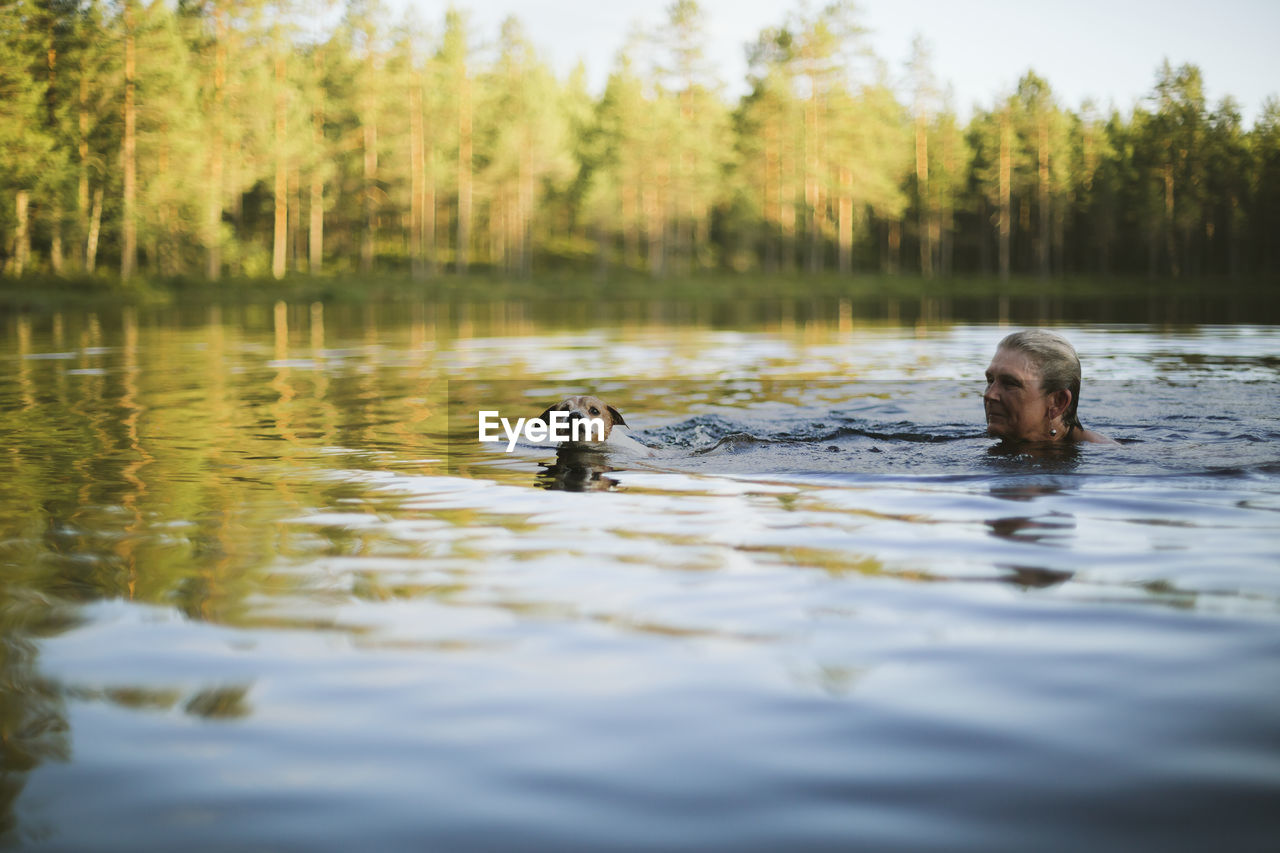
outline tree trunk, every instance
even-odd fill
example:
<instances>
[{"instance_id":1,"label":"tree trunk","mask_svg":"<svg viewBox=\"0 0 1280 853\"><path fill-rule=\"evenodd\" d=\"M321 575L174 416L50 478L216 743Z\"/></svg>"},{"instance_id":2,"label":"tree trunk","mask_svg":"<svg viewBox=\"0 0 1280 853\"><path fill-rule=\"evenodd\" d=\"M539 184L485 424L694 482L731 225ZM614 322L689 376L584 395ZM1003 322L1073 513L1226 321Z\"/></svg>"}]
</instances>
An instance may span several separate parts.
<instances>
[{"instance_id":1,"label":"tree trunk","mask_svg":"<svg viewBox=\"0 0 1280 853\"><path fill-rule=\"evenodd\" d=\"M275 279L282 279L285 273L288 230L288 194L286 142L287 103L285 85L285 57L282 52L276 56L275 67L276 93L274 130L275 134L274 214L273 253L272 274Z\"/></svg>"},{"instance_id":2,"label":"tree trunk","mask_svg":"<svg viewBox=\"0 0 1280 853\"><path fill-rule=\"evenodd\" d=\"M491 197L488 214L488 260L496 266L500 263L503 272L510 274L511 264L506 239L508 235L506 229L510 206L504 191L498 189Z\"/></svg>"},{"instance_id":3,"label":"tree trunk","mask_svg":"<svg viewBox=\"0 0 1280 853\"><path fill-rule=\"evenodd\" d=\"M1034 256L1035 245L1037 241L1033 234L1031 226L1032 203L1030 199L1021 197L1013 202L1013 215L1011 219L1017 223L1016 227L1018 232L1022 237L1015 248L1020 249L1020 267L1027 269L1035 268L1037 262ZM1028 255L1028 237L1030 237L1030 245L1031 253Z\"/></svg>"},{"instance_id":4,"label":"tree trunk","mask_svg":"<svg viewBox=\"0 0 1280 853\"><path fill-rule=\"evenodd\" d=\"M822 273L824 267L823 238L823 233L825 218L822 206L825 201L815 180L813 192L813 203L811 207L809 245L808 271L812 274Z\"/></svg>"},{"instance_id":5,"label":"tree trunk","mask_svg":"<svg viewBox=\"0 0 1280 853\"><path fill-rule=\"evenodd\" d=\"M636 267L640 266L639 249L639 230L637 226L638 215L637 210L637 193L635 187L635 183L628 178L621 188L621 196L623 225L623 250L624 254L623 267Z\"/></svg>"},{"instance_id":6,"label":"tree trunk","mask_svg":"<svg viewBox=\"0 0 1280 853\"><path fill-rule=\"evenodd\" d=\"M1110 235L1104 234L1098 239L1098 270L1100 275L1104 277L1108 276L1110 272L1109 254L1110 250Z\"/></svg>"},{"instance_id":7,"label":"tree trunk","mask_svg":"<svg viewBox=\"0 0 1280 853\"><path fill-rule=\"evenodd\" d=\"M58 73L57 52L53 29L53 18L50 16L47 31L48 41L46 51L47 83L45 97L48 116L48 126L51 132L56 132L57 124L57 77ZM53 202L47 206L50 214L51 243L50 248L50 264L54 274L62 274L63 268L62 227L63 229L61 201L57 196L55 190Z\"/></svg>"},{"instance_id":8,"label":"tree trunk","mask_svg":"<svg viewBox=\"0 0 1280 853\"><path fill-rule=\"evenodd\" d=\"M901 219L895 219L889 224L888 245L888 270L891 275L897 275L900 269L901 255Z\"/></svg>"},{"instance_id":9,"label":"tree trunk","mask_svg":"<svg viewBox=\"0 0 1280 853\"><path fill-rule=\"evenodd\" d=\"M322 272L324 233L324 186L321 176L321 169L318 163L311 169L308 206L309 218L308 251L308 268L311 276ZM322 159L324 154L324 115L323 104L318 100L313 109L313 143L315 147L317 160ZM322 62L318 52L315 60L318 71Z\"/></svg>"},{"instance_id":10,"label":"tree trunk","mask_svg":"<svg viewBox=\"0 0 1280 853\"><path fill-rule=\"evenodd\" d=\"M464 67L461 74L459 93L459 150L457 168L458 198L457 211L457 241L455 269L460 275L468 273L471 235L472 199L472 125L471 84Z\"/></svg>"},{"instance_id":11,"label":"tree trunk","mask_svg":"<svg viewBox=\"0 0 1280 853\"><path fill-rule=\"evenodd\" d=\"M646 236L649 272L654 278L664 274L665 236L666 225L662 207L664 201L659 192L662 181L660 166L655 185L647 185L644 190L644 205L646 213Z\"/></svg>"},{"instance_id":12,"label":"tree trunk","mask_svg":"<svg viewBox=\"0 0 1280 853\"><path fill-rule=\"evenodd\" d=\"M422 102L420 89L415 85L410 91L409 107L410 113L410 141L409 145L410 179L411 190L410 197L409 255L412 276L416 279L423 278L423 252L425 241L423 230L424 172L424 152Z\"/></svg>"},{"instance_id":13,"label":"tree trunk","mask_svg":"<svg viewBox=\"0 0 1280 853\"><path fill-rule=\"evenodd\" d=\"M820 207L822 202L819 175L821 159L819 149L819 106L815 82L815 90L811 93L806 110L806 150L804 183L807 218L807 227L809 240L807 268L812 275L820 272L822 268L821 221L823 217Z\"/></svg>"},{"instance_id":14,"label":"tree trunk","mask_svg":"<svg viewBox=\"0 0 1280 853\"><path fill-rule=\"evenodd\" d=\"M609 269L610 253L612 248L608 230L605 224L601 219L597 218L592 224L592 228L596 250L596 280L601 281L607 280Z\"/></svg>"},{"instance_id":15,"label":"tree trunk","mask_svg":"<svg viewBox=\"0 0 1280 853\"><path fill-rule=\"evenodd\" d=\"M16 220L15 247L13 263L13 273L16 278L22 276L29 260L30 250L29 205L29 191L24 189L17 192L15 208Z\"/></svg>"},{"instance_id":16,"label":"tree trunk","mask_svg":"<svg viewBox=\"0 0 1280 853\"><path fill-rule=\"evenodd\" d=\"M1158 276L1159 253L1159 246L1161 223L1153 216L1148 226L1147 231L1148 278L1153 280Z\"/></svg>"},{"instance_id":17,"label":"tree trunk","mask_svg":"<svg viewBox=\"0 0 1280 853\"><path fill-rule=\"evenodd\" d=\"M362 232L360 256L360 271L367 274L373 270L375 250L377 219L377 183L378 171L377 144L377 121L374 102L371 96L366 101L362 112L363 148L363 208L364 222Z\"/></svg>"},{"instance_id":18,"label":"tree trunk","mask_svg":"<svg viewBox=\"0 0 1280 853\"><path fill-rule=\"evenodd\" d=\"M220 235L222 215L222 206L223 164L221 130L214 131L211 156L208 197L206 204L205 237L206 255L206 278L212 281L220 277L222 264Z\"/></svg>"},{"instance_id":19,"label":"tree trunk","mask_svg":"<svg viewBox=\"0 0 1280 853\"><path fill-rule=\"evenodd\" d=\"M933 276L933 249L930 216L928 161L928 150L926 118L923 112L917 116L916 127L916 159L917 195L920 243L920 262L921 274L928 279Z\"/></svg>"},{"instance_id":20,"label":"tree trunk","mask_svg":"<svg viewBox=\"0 0 1280 853\"><path fill-rule=\"evenodd\" d=\"M1050 223L1050 192L1049 179L1050 155L1047 117L1042 116L1039 123L1038 156L1038 195L1039 217L1039 239L1037 248L1039 273L1042 278L1048 278L1050 274L1051 248Z\"/></svg>"},{"instance_id":21,"label":"tree trunk","mask_svg":"<svg viewBox=\"0 0 1280 853\"><path fill-rule=\"evenodd\" d=\"M531 228L534 209L534 196L535 192L531 141L527 141L522 151L520 162L519 213L518 254L520 275L526 279L532 277L532 232Z\"/></svg>"},{"instance_id":22,"label":"tree trunk","mask_svg":"<svg viewBox=\"0 0 1280 853\"><path fill-rule=\"evenodd\" d=\"M97 187L94 192L92 208L90 216L85 252L85 267L88 273L93 273L96 269L96 258L101 225L103 201L103 187Z\"/></svg>"},{"instance_id":23,"label":"tree trunk","mask_svg":"<svg viewBox=\"0 0 1280 853\"><path fill-rule=\"evenodd\" d=\"M785 275L794 272L796 263L797 206L795 196L797 172L797 153L794 146L794 135L790 140L782 142L780 153L780 169L779 180L777 184L780 239L781 270Z\"/></svg>"},{"instance_id":24,"label":"tree trunk","mask_svg":"<svg viewBox=\"0 0 1280 853\"><path fill-rule=\"evenodd\" d=\"M780 163L774 123L769 122L766 129L765 142L763 190L764 236L764 268L767 273L775 273L778 267L778 242L780 234L779 190L780 178Z\"/></svg>"},{"instance_id":25,"label":"tree trunk","mask_svg":"<svg viewBox=\"0 0 1280 853\"><path fill-rule=\"evenodd\" d=\"M1163 169L1164 189L1164 231L1166 246L1167 261L1170 273L1175 278L1179 276L1179 267L1176 252L1174 224L1174 184L1172 164L1167 164Z\"/></svg>"},{"instance_id":26,"label":"tree trunk","mask_svg":"<svg viewBox=\"0 0 1280 853\"><path fill-rule=\"evenodd\" d=\"M170 203L167 198L162 200L156 205L155 214L158 227L152 229L147 245L148 265L153 272L157 271L164 276L174 275L172 259L173 251L173 229ZM155 174L165 175L170 173L170 142L166 133L159 136L163 141L160 146L155 166Z\"/></svg>"},{"instance_id":27,"label":"tree trunk","mask_svg":"<svg viewBox=\"0 0 1280 853\"><path fill-rule=\"evenodd\" d=\"M990 252L990 233L991 215L989 210L987 198L983 195L978 199L979 209L979 221L978 236L979 262L980 270L983 276L989 276L992 272Z\"/></svg>"},{"instance_id":28,"label":"tree trunk","mask_svg":"<svg viewBox=\"0 0 1280 853\"><path fill-rule=\"evenodd\" d=\"M795 254L796 250L796 214L795 203L785 199L780 205L780 268L785 273L790 273L794 271L796 262Z\"/></svg>"},{"instance_id":29,"label":"tree trunk","mask_svg":"<svg viewBox=\"0 0 1280 853\"><path fill-rule=\"evenodd\" d=\"M1053 210L1054 236L1053 243L1055 263L1053 265L1057 275L1061 277L1065 275L1067 259L1066 226L1064 209L1066 205L1056 204ZM1072 199L1067 199L1068 205L1072 203Z\"/></svg>"},{"instance_id":30,"label":"tree trunk","mask_svg":"<svg viewBox=\"0 0 1280 853\"><path fill-rule=\"evenodd\" d=\"M53 273L59 275L64 271L64 258L62 237L63 219L61 204L56 202L51 209L51 229L50 262Z\"/></svg>"},{"instance_id":31,"label":"tree trunk","mask_svg":"<svg viewBox=\"0 0 1280 853\"><path fill-rule=\"evenodd\" d=\"M1232 280L1238 280L1241 273L1241 219L1239 198L1233 194L1230 200L1228 215L1228 271Z\"/></svg>"},{"instance_id":32,"label":"tree trunk","mask_svg":"<svg viewBox=\"0 0 1280 853\"><path fill-rule=\"evenodd\" d=\"M841 191L837 206L838 254L838 270L840 274L847 275L852 272L853 201L852 196L852 174L850 168L842 166L839 170L839 183Z\"/></svg>"},{"instance_id":33,"label":"tree trunk","mask_svg":"<svg viewBox=\"0 0 1280 853\"><path fill-rule=\"evenodd\" d=\"M82 268L88 269L88 261L85 249L90 216L89 205L89 114L88 107L89 79L88 74L82 72L79 83L78 122L79 136L78 141L79 171L77 193L77 221L76 236L78 241L79 259Z\"/></svg>"},{"instance_id":34,"label":"tree trunk","mask_svg":"<svg viewBox=\"0 0 1280 853\"><path fill-rule=\"evenodd\" d=\"M291 268L295 270L306 269L303 257L302 199L301 176L299 166L295 162L288 171L289 227L288 231L289 235L288 262Z\"/></svg>"},{"instance_id":35,"label":"tree trunk","mask_svg":"<svg viewBox=\"0 0 1280 853\"><path fill-rule=\"evenodd\" d=\"M949 204L944 211L940 234L941 244L940 258L941 274L944 278L950 278L953 271L955 233L954 222L954 210Z\"/></svg>"},{"instance_id":36,"label":"tree trunk","mask_svg":"<svg viewBox=\"0 0 1280 853\"><path fill-rule=\"evenodd\" d=\"M137 266L136 195L136 110L135 105L136 57L133 12L133 0L126 0L123 4L123 14L125 33L125 59L124 76L125 82L123 112L124 125L122 146L123 174L121 279L128 279L134 275Z\"/></svg>"},{"instance_id":37,"label":"tree trunk","mask_svg":"<svg viewBox=\"0 0 1280 853\"><path fill-rule=\"evenodd\" d=\"M426 259L426 270L428 275L436 276L438 269L438 248L436 232L437 226L437 198L434 171L427 168L424 173L423 225Z\"/></svg>"},{"instance_id":38,"label":"tree trunk","mask_svg":"<svg viewBox=\"0 0 1280 853\"><path fill-rule=\"evenodd\" d=\"M694 262L697 269L706 269L714 266L715 252L711 245L712 213L711 208L703 206L699 212L694 225L694 245L695 249Z\"/></svg>"},{"instance_id":39,"label":"tree trunk","mask_svg":"<svg viewBox=\"0 0 1280 853\"><path fill-rule=\"evenodd\" d=\"M1001 119L1001 130L999 160L999 200L998 223L999 247L999 273L1001 279L1007 281L1010 275L1011 188L1012 131L1008 115L1004 114Z\"/></svg>"},{"instance_id":40,"label":"tree trunk","mask_svg":"<svg viewBox=\"0 0 1280 853\"><path fill-rule=\"evenodd\" d=\"M244 233L244 195L241 191L231 195L231 215L233 223L233 232L237 235ZM232 174L232 185L241 186L243 168L237 171L237 165L243 162L244 156L243 148L237 143L230 159ZM243 271L243 259L237 252L230 264L232 275L239 276Z\"/></svg>"},{"instance_id":41,"label":"tree trunk","mask_svg":"<svg viewBox=\"0 0 1280 853\"><path fill-rule=\"evenodd\" d=\"M954 192L946 194L941 203L935 205L936 228L939 245L936 249L937 264L940 268L940 274L945 278L950 278L953 273L954 250L956 233L955 216L955 196ZM956 142L954 137L944 137L943 164L947 174L953 180L960 170L956 154Z\"/></svg>"},{"instance_id":42,"label":"tree trunk","mask_svg":"<svg viewBox=\"0 0 1280 853\"><path fill-rule=\"evenodd\" d=\"M206 278L212 281L220 278L222 265L221 252L221 230L224 171L223 107L225 98L227 47L227 30L225 13L220 3L214 5L215 43L214 93L210 169L205 219Z\"/></svg>"}]
</instances>

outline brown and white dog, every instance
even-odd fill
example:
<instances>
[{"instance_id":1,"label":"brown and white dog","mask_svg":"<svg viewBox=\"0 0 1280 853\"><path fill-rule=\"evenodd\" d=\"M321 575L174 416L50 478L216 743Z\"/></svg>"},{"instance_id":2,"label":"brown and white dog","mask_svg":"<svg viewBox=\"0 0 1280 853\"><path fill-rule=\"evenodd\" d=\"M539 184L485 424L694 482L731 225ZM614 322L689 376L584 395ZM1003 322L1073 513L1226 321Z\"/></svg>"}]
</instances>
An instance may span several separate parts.
<instances>
[{"instance_id":1,"label":"brown and white dog","mask_svg":"<svg viewBox=\"0 0 1280 853\"><path fill-rule=\"evenodd\" d=\"M539 418L550 426L553 412L568 412L564 421L572 425L576 421L599 421L602 425L603 438L597 441L593 438L601 433L601 426L594 425L590 432L593 440L567 441L559 443L562 448L604 451L625 451L640 455L650 455L651 449L615 428L628 426L619 410L597 397L588 395L578 395L569 397L543 411Z\"/></svg>"}]
</instances>

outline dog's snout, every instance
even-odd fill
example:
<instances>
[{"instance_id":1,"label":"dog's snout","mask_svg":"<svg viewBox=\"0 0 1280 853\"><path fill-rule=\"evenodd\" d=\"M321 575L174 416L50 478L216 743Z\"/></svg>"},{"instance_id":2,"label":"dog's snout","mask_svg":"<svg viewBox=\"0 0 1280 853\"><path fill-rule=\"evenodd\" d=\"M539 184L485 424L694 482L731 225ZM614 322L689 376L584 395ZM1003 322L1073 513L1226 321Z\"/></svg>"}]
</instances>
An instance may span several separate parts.
<instances>
[{"instance_id":1,"label":"dog's snout","mask_svg":"<svg viewBox=\"0 0 1280 853\"><path fill-rule=\"evenodd\" d=\"M584 415L579 411L573 410L568 413L568 420L572 422L583 419Z\"/></svg>"}]
</instances>

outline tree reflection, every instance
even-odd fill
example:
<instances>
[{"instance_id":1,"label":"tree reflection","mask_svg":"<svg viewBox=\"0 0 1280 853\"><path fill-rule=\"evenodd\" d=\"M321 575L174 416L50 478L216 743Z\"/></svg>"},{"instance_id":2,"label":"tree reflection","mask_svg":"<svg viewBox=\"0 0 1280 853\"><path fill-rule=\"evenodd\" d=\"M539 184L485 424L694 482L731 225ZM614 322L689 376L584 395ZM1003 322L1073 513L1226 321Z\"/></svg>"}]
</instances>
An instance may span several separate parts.
<instances>
[{"instance_id":1,"label":"tree reflection","mask_svg":"<svg viewBox=\"0 0 1280 853\"><path fill-rule=\"evenodd\" d=\"M283 305L267 313L240 306L204 311L192 320L130 309L48 317L0 317L0 355L8 355L13 369L0 374L0 622L0 843L20 834L14 807L30 773L45 762L71 759L68 702L107 703L142 713L181 713L207 720L236 720L250 715L249 684L146 685L61 683L39 672L40 643L74 628L74 606L95 601L123 600L172 609L188 619L240 626L267 625L271 618L252 602L264 588L285 596L307 582L279 567L328 546L288 520L311 508L341 501L332 479L315 474L333 471L333 446L379 454L390 437L407 448L421 442L421 425L440 409L445 392L424 382L434 328L417 322L412 370L401 370L382 355L380 316L361 316L363 348L329 349L331 339L350 338L350 328L310 306L295 313ZM361 465L355 453L343 457L345 465Z\"/></svg>"},{"instance_id":2,"label":"tree reflection","mask_svg":"<svg viewBox=\"0 0 1280 853\"><path fill-rule=\"evenodd\" d=\"M63 696L59 687L41 676L36 667L37 648L34 637L40 634L61 629L66 615L50 607L47 600L26 590L7 585L0 589L0 842L13 839L17 830L15 804L25 786L29 773L48 760L64 761L70 758L69 725Z\"/></svg>"},{"instance_id":3,"label":"tree reflection","mask_svg":"<svg viewBox=\"0 0 1280 853\"><path fill-rule=\"evenodd\" d=\"M986 519L984 523L993 537L1020 544L1064 547L1069 545L1069 536L1076 528L1075 517L1069 514L1053 510L1038 514L1022 514ZM1064 583L1074 576L1075 572L1020 564L998 564L1012 573L1002 580L1022 588L1047 588ZM1065 490L1055 482L1040 482L999 484L990 490L991 496L1004 500L1027 504L1061 494Z\"/></svg>"}]
</instances>

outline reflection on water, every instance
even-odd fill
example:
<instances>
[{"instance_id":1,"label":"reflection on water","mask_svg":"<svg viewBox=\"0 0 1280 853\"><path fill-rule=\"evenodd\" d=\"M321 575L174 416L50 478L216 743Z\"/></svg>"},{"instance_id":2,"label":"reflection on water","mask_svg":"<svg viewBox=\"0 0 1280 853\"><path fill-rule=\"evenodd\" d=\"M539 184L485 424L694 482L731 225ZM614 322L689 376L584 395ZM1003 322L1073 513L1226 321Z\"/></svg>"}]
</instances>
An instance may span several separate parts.
<instances>
[{"instance_id":1,"label":"reflection on water","mask_svg":"<svg viewBox=\"0 0 1280 853\"><path fill-rule=\"evenodd\" d=\"M615 469L609 464L610 458L606 453L588 450L562 449L556 451L555 461L550 463L540 463L536 481L539 486L546 489L578 492L589 491L607 491L618 486L619 481L606 475Z\"/></svg>"},{"instance_id":2,"label":"reflection on water","mask_svg":"<svg viewBox=\"0 0 1280 853\"><path fill-rule=\"evenodd\" d=\"M1221 838L1224 814L1243 845L1271 840L1277 779L1278 610L1277 332L1271 327L1066 326L1086 362L1083 420L1126 443L1044 454L994 449L981 431L980 376L1004 329L946 321L957 306L908 304L883 304L575 305L556 311L532 305L258 306L0 318L0 632L3 834L59 849L229 847L468 849L587 846L1066 848L1144 839L1173 849ZM531 416L549 399L589 389L620 405L637 437L660 450L649 460L523 447L510 454L465 440L449 409L493 403ZM1063 306L1011 306L1005 312L1071 319Z\"/></svg>"},{"instance_id":3,"label":"reflection on water","mask_svg":"<svg viewBox=\"0 0 1280 853\"><path fill-rule=\"evenodd\" d=\"M62 694L58 687L40 675L37 665L37 637L69 628L66 612L52 612L47 603L20 586L6 583L0 590L0 675L3 686L0 693L0 837L12 837L16 831L15 803L22 792L27 774L47 760L67 760L70 754L69 728Z\"/></svg>"}]
</instances>

